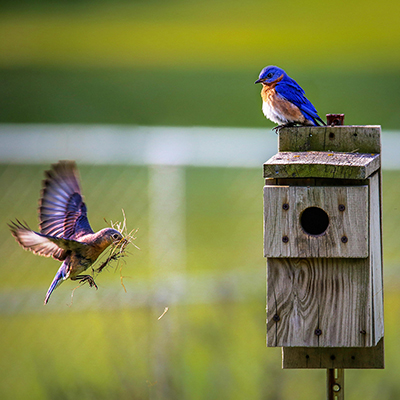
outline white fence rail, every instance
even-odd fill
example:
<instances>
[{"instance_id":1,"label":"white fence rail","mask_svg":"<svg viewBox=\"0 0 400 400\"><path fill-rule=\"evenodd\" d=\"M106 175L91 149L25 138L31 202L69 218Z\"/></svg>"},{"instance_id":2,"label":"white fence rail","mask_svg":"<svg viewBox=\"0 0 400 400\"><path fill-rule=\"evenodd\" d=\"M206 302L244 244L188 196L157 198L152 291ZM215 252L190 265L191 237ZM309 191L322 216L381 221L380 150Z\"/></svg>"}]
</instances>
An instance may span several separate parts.
<instances>
[{"instance_id":1,"label":"white fence rail","mask_svg":"<svg viewBox=\"0 0 400 400\"><path fill-rule=\"evenodd\" d=\"M103 125L62 125L40 124L0 124L0 163L43 163L52 162L62 159L74 159L78 162L94 164L162 165L239 167L260 167L277 149L277 136L269 129L235 128L181 127L154 127ZM383 169L400 169L400 158L397 153L400 146L400 132L384 131L382 135L383 157Z\"/></svg>"}]
</instances>

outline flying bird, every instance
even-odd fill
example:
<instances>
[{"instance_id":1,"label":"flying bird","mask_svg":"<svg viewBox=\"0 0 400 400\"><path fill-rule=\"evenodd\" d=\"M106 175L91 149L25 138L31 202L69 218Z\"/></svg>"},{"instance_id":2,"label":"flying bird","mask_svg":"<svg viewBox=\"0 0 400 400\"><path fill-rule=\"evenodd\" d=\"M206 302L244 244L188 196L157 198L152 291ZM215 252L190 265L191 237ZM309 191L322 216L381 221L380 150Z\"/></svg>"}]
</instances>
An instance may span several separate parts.
<instances>
[{"instance_id":1,"label":"flying bird","mask_svg":"<svg viewBox=\"0 0 400 400\"><path fill-rule=\"evenodd\" d=\"M111 228L106 228L96 232L92 230L87 217L87 210L81 192L77 168L74 161L60 161L56 164L53 164L51 169L45 172L45 178L39 202L39 223L40 232L33 231L25 224L17 220L9 224L12 234L20 245L25 249L31 251L35 254L56 259L62 262L47 292L44 302L46 305L52 293L66 279L77 280L81 283L88 282L90 286L98 287L91 275L81 274L92 265L104 250L112 244L116 245L123 240L123 236L118 230Z\"/></svg>"},{"instance_id":2,"label":"flying bird","mask_svg":"<svg viewBox=\"0 0 400 400\"><path fill-rule=\"evenodd\" d=\"M304 125L319 126L319 122L326 125L322 119L318 115L317 111L311 102L305 96L304 90L298 85L296 81L289 77L284 70L275 66L267 66L259 73L259 79L254 82L262 84L261 96L263 101L262 110L266 118L280 125L273 129L278 130L283 127L298 125Z\"/></svg>"}]
</instances>

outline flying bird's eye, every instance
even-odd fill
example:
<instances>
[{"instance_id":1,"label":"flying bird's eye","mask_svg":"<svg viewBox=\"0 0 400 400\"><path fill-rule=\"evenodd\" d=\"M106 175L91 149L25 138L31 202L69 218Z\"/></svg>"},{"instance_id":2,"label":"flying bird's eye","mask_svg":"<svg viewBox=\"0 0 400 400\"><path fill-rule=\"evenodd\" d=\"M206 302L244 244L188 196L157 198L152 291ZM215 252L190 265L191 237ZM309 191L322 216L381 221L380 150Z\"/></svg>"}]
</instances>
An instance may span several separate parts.
<instances>
[{"instance_id":1,"label":"flying bird's eye","mask_svg":"<svg viewBox=\"0 0 400 400\"><path fill-rule=\"evenodd\" d=\"M272 74L271 72L267 74L267 78L271 78L273 76L273 72Z\"/></svg>"},{"instance_id":2,"label":"flying bird's eye","mask_svg":"<svg viewBox=\"0 0 400 400\"><path fill-rule=\"evenodd\" d=\"M118 233L114 233L112 236L113 239L115 240L119 239L119 234Z\"/></svg>"}]
</instances>

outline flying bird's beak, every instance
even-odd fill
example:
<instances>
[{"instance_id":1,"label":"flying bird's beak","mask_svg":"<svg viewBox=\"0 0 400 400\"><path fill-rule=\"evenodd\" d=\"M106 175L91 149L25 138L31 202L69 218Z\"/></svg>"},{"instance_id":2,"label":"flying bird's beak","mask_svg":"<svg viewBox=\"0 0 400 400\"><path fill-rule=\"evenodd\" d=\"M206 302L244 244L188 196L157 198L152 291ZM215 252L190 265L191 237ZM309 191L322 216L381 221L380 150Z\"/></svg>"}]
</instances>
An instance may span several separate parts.
<instances>
[{"instance_id":1,"label":"flying bird's beak","mask_svg":"<svg viewBox=\"0 0 400 400\"><path fill-rule=\"evenodd\" d=\"M263 82L262 81L262 79L259 79L254 82L255 84Z\"/></svg>"}]
</instances>

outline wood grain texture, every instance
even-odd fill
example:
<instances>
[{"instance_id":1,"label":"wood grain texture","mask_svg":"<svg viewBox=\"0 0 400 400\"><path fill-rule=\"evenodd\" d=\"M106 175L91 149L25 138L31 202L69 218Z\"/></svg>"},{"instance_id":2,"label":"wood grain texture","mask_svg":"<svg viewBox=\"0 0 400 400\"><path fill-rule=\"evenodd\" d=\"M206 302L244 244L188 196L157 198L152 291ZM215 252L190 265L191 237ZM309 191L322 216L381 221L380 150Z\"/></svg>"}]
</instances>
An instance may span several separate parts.
<instances>
[{"instance_id":1,"label":"wood grain texture","mask_svg":"<svg viewBox=\"0 0 400 400\"><path fill-rule=\"evenodd\" d=\"M370 291L368 290L370 279L368 259L315 259L287 259L267 258L267 345L271 347L367 347L375 344L374 331L372 327L372 317Z\"/></svg>"},{"instance_id":2,"label":"wood grain texture","mask_svg":"<svg viewBox=\"0 0 400 400\"><path fill-rule=\"evenodd\" d=\"M368 185L358 186L281 186L265 185L264 190L264 257L345 257L349 258L368 257L369 253L368 244ZM329 226L323 235L315 236L306 233L301 226L300 218L304 210L310 207L319 207L327 213L329 218ZM339 205L345 205L345 211L339 211ZM343 236L347 238L347 242L342 241ZM287 237L287 242L283 241L283 236ZM284 209L284 204L288 205L288 209Z\"/></svg>"},{"instance_id":3,"label":"wood grain texture","mask_svg":"<svg viewBox=\"0 0 400 400\"><path fill-rule=\"evenodd\" d=\"M264 178L321 178L344 179L365 179L380 168L380 155L367 153L345 153L314 151L307 152L279 152L268 160L264 165Z\"/></svg>"},{"instance_id":4,"label":"wood grain texture","mask_svg":"<svg viewBox=\"0 0 400 400\"><path fill-rule=\"evenodd\" d=\"M349 369L382 369L385 367L384 362L384 340L383 338L378 342L377 346L360 348L361 347L349 348L342 348L338 347L328 348L310 348L304 347L282 348L282 367L285 369L295 368L318 369L344 368Z\"/></svg>"},{"instance_id":5,"label":"wood grain texture","mask_svg":"<svg viewBox=\"0 0 400 400\"><path fill-rule=\"evenodd\" d=\"M279 131L278 148L280 152L291 151L297 152L312 151L320 151L371 153L381 153L381 126L322 126L320 127L295 127L283 128Z\"/></svg>"}]
</instances>

